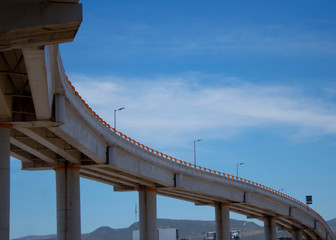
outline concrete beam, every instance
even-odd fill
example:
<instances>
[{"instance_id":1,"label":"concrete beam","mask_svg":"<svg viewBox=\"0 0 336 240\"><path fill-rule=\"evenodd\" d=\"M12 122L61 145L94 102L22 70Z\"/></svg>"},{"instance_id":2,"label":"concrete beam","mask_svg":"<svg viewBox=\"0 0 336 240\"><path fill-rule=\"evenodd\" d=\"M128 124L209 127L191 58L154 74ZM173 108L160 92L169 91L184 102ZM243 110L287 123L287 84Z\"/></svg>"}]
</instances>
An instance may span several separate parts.
<instances>
[{"instance_id":1,"label":"concrete beam","mask_svg":"<svg viewBox=\"0 0 336 240\"><path fill-rule=\"evenodd\" d=\"M177 199L190 202L195 204L197 206L209 206L213 204L213 201L203 200L202 200L199 198L186 195L182 195L175 192L170 192L158 190L158 194L163 196Z\"/></svg>"},{"instance_id":2,"label":"concrete beam","mask_svg":"<svg viewBox=\"0 0 336 240\"><path fill-rule=\"evenodd\" d=\"M165 196L183 200L195 203L195 205L200 206L209 205L213 205L214 201L213 199L209 198L196 194L194 194L189 192L166 188L160 188L162 189L158 189L158 194Z\"/></svg>"},{"instance_id":3,"label":"concrete beam","mask_svg":"<svg viewBox=\"0 0 336 240\"><path fill-rule=\"evenodd\" d=\"M98 166L93 168L95 169L93 170L97 170L95 171L100 172L107 175L108 176L114 177L121 180L130 182L131 183L144 186L151 188L155 188L156 186L152 182L148 181L146 181L137 177L130 175L128 175L128 176L123 173L118 173L114 171L112 170L114 169L107 169L106 166L103 168Z\"/></svg>"},{"instance_id":4,"label":"concrete beam","mask_svg":"<svg viewBox=\"0 0 336 240\"><path fill-rule=\"evenodd\" d=\"M72 163L80 163L80 159L81 155L79 151L67 150L66 147L70 144L68 144L59 138L49 136L50 134L46 129L42 128L15 128L19 131L29 137L33 139L42 145L48 148L59 155L63 158L71 162Z\"/></svg>"},{"instance_id":5,"label":"concrete beam","mask_svg":"<svg viewBox=\"0 0 336 240\"><path fill-rule=\"evenodd\" d=\"M325 238L328 231L327 230L323 225L322 223L316 220L314 222L315 227L314 228L316 232L319 236L319 237L324 238Z\"/></svg>"},{"instance_id":6,"label":"concrete beam","mask_svg":"<svg viewBox=\"0 0 336 240\"><path fill-rule=\"evenodd\" d=\"M163 192L174 193L181 196L190 197L195 199L199 201L197 202L205 202L214 203L214 199L210 196L203 195L191 192L188 192L184 190L173 188L163 188L158 190L161 192Z\"/></svg>"},{"instance_id":7,"label":"concrete beam","mask_svg":"<svg viewBox=\"0 0 336 240\"><path fill-rule=\"evenodd\" d=\"M12 144L10 152L11 156L18 159L19 160L24 161L22 162L27 162L31 163L33 161L32 156L31 154L23 150L13 146Z\"/></svg>"},{"instance_id":8,"label":"concrete beam","mask_svg":"<svg viewBox=\"0 0 336 240\"><path fill-rule=\"evenodd\" d=\"M44 45L48 45L57 43L73 41L82 20L82 5L77 3L73 4L58 2L53 2L46 0L2 0L0 3L0 51L3 51L18 48L23 48Z\"/></svg>"},{"instance_id":9,"label":"concrete beam","mask_svg":"<svg viewBox=\"0 0 336 240\"><path fill-rule=\"evenodd\" d=\"M59 113L54 117L56 117L55 121L60 122L64 121L64 124L58 127L51 127L47 129L52 132L67 142L90 158L97 163L106 163L106 156L107 146L105 142L99 136L96 132L92 131L89 127L80 117L76 115L71 107L66 104L62 107L63 106L56 106L63 101L55 101L55 107Z\"/></svg>"},{"instance_id":10,"label":"concrete beam","mask_svg":"<svg viewBox=\"0 0 336 240\"><path fill-rule=\"evenodd\" d=\"M81 172L89 174L92 176L96 176L96 177L104 179L111 182L113 186L113 183L117 183L123 185L135 188L135 189L139 187L139 184L133 182L127 181L120 179L116 178L112 178L114 177L107 174L100 172L95 169L91 169L87 168L86 169L82 169Z\"/></svg>"},{"instance_id":11,"label":"concrete beam","mask_svg":"<svg viewBox=\"0 0 336 240\"><path fill-rule=\"evenodd\" d=\"M9 236L10 214L10 131L11 125L0 124L0 239L5 240L9 240Z\"/></svg>"},{"instance_id":12,"label":"concrete beam","mask_svg":"<svg viewBox=\"0 0 336 240\"><path fill-rule=\"evenodd\" d=\"M160 184L164 186L173 187L174 185L174 174L171 172L142 160L117 147L110 147L108 151L109 151L108 157L109 161L108 161L110 166L117 169L128 173L132 175L139 176L144 179L150 180Z\"/></svg>"},{"instance_id":13,"label":"concrete beam","mask_svg":"<svg viewBox=\"0 0 336 240\"><path fill-rule=\"evenodd\" d=\"M56 176L57 207L57 240L81 240L81 229L80 206L80 191L79 168L77 167L66 167L55 168Z\"/></svg>"},{"instance_id":14,"label":"concrete beam","mask_svg":"<svg viewBox=\"0 0 336 240\"><path fill-rule=\"evenodd\" d=\"M23 150L32 154L37 157L37 158L49 163L53 163L52 164L56 163L56 154L46 149L42 149L40 144L36 143L35 141L30 139L27 137L20 137L16 136L12 131L10 139L10 143L14 145L19 148L23 149Z\"/></svg>"},{"instance_id":15,"label":"concrete beam","mask_svg":"<svg viewBox=\"0 0 336 240\"><path fill-rule=\"evenodd\" d=\"M156 190L154 189L146 189L142 190L139 190L139 207L140 229L140 240L157 240L158 236L157 235L157 212L156 205L157 207L156 200Z\"/></svg>"},{"instance_id":16,"label":"concrete beam","mask_svg":"<svg viewBox=\"0 0 336 240\"><path fill-rule=\"evenodd\" d=\"M179 188L192 192L206 195L211 196L215 199L227 199L228 201L243 202L244 200L244 191L238 190L240 189L235 189L225 185L217 183L214 183L197 179L191 176L183 176L183 182L178 182L178 179L180 179L179 181L181 181L180 177L176 179L176 186L179 186Z\"/></svg>"},{"instance_id":17,"label":"concrete beam","mask_svg":"<svg viewBox=\"0 0 336 240\"><path fill-rule=\"evenodd\" d=\"M125 186L120 184L121 183L113 182L113 180L101 177L97 177L97 176L91 174L91 173L83 171L81 171L80 174L81 177L84 178L91 180L96 181L109 185L113 186L113 188L117 187L118 188L125 188Z\"/></svg>"},{"instance_id":18,"label":"concrete beam","mask_svg":"<svg viewBox=\"0 0 336 240\"><path fill-rule=\"evenodd\" d=\"M36 47L36 48L23 49L22 51L24 56L31 92L33 99L36 116L37 120L47 120L51 119L51 110L53 94L52 83L50 78L47 78L46 64L45 53L44 48L40 48Z\"/></svg>"},{"instance_id":19,"label":"concrete beam","mask_svg":"<svg viewBox=\"0 0 336 240\"><path fill-rule=\"evenodd\" d=\"M284 203L270 199L258 194L249 192L246 192L245 195L245 203L247 204L261 208L265 210L266 209L277 214L281 215L288 216L289 210L289 206Z\"/></svg>"},{"instance_id":20,"label":"concrete beam","mask_svg":"<svg viewBox=\"0 0 336 240\"><path fill-rule=\"evenodd\" d=\"M310 217L310 216L299 210L295 208L291 207L289 213L290 217L296 220L307 227L314 229L315 225L314 219Z\"/></svg>"}]
</instances>

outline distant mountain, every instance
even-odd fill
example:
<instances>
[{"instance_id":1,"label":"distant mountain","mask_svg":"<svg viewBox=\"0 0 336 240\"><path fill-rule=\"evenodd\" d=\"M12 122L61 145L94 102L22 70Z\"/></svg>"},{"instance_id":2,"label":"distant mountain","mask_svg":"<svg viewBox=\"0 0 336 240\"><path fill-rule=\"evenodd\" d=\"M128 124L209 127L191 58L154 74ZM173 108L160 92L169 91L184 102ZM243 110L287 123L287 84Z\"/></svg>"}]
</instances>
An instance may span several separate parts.
<instances>
[{"instance_id":1,"label":"distant mountain","mask_svg":"<svg viewBox=\"0 0 336 240\"><path fill-rule=\"evenodd\" d=\"M215 231L216 229L215 221L210 221L188 220L180 220L162 219L158 219L157 227L162 229L167 228L178 228L179 232L180 238L184 238L192 240L201 240L203 232ZM257 238L246 238L244 237L249 237L263 235L263 228L256 224L252 222L242 221L231 219L230 224L230 228L233 230L240 230L243 237L248 240L260 239L260 236ZM139 223L135 223L130 226L131 230L139 229ZM87 240L93 240L95 239L88 238ZM130 239L124 239L127 240L132 240Z\"/></svg>"},{"instance_id":2,"label":"distant mountain","mask_svg":"<svg viewBox=\"0 0 336 240\"><path fill-rule=\"evenodd\" d=\"M157 226L158 224L158 228L178 228L179 232L180 238L185 238L191 240L202 240L202 233L210 231L215 231L215 221L182 220L158 219ZM133 231L139 229L139 222L133 224L127 228L115 229L105 226L101 227L90 233L82 235L82 240L132 240ZM242 221L231 219L230 224L231 230L240 230L242 238L242 240L257 240L264 239L263 227L256 224L252 222L246 221ZM47 236L29 236L21 238L13 239L11 240L57 240L56 235L49 235ZM336 217L335 219L328 221L328 223L334 233L336 234ZM277 235L281 236L285 236L287 235L281 232Z\"/></svg>"},{"instance_id":3,"label":"distant mountain","mask_svg":"<svg viewBox=\"0 0 336 240\"><path fill-rule=\"evenodd\" d=\"M215 231L215 221L182 220L158 219L157 226L158 224L158 228L178 228L179 232L180 238L186 238L192 240L201 240L203 232ZM105 226L101 227L90 233L82 235L82 240L132 240L133 231L139 229L139 222L133 224L127 228L115 229ZM243 239L250 240L258 240L263 238L263 228L256 224L252 222L235 220L231 218L230 224L232 230L240 230L242 235ZM21 238L13 239L11 240L57 240L56 235L49 235L47 236L29 236Z\"/></svg>"}]
</instances>

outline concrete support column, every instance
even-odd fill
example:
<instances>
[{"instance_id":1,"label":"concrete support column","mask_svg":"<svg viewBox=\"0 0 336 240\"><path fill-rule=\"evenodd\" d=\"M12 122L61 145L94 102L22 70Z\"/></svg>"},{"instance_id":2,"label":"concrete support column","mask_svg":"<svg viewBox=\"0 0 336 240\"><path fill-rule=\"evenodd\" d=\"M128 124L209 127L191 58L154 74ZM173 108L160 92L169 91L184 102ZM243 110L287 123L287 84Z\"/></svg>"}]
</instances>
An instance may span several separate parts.
<instances>
[{"instance_id":1,"label":"concrete support column","mask_svg":"<svg viewBox=\"0 0 336 240\"><path fill-rule=\"evenodd\" d=\"M140 240L157 240L158 237L157 232L157 213L156 194L157 190L155 189L142 189L144 190L139 190L139 211L140 233Z\"/></svg>"},{"instance_id":2,"label":"concrete support column","mask_svg":"<svg viewBox=\"0 0 336 240\"><path fill-rule=\"evenodd\" d=\"M0 240L9 240L10 232L9 233L10 217L10 130L13 126L5 124L0 124Z\"/></svg>"},{"instance_id":3,"label":"concrete support column","mask_svg":"<svg viewBox=\"0 0 336 240\"><path fill-rule=\"evenodd\" d=\"M268 216L268 217L265 218L264 223L264 228L265 240L276 240L276 219L277 218Z\"/></svg>"},{"instance_id":4,"label":"concrete support column","mask_svg":"<svg viewBox=\"0 0 336 240\"><path fill-rule=\"evenodd\" d=\"M295 240L302 240L302 231L300 230L296 230L292 232L292 239Z\"/></svg>"},{"instance_id":5,"label":"concrete support column","mask_svg":"<svg viewBox=\"0 0 336 240\"><path fill-rule=\"evenodd\" d=\"M57 240L81 240L81 228L80 205L80 188L79 167L73 167L68 166L64 167L59 167L54 169L56 173L56 181L57 203Z\"/></svg>"},{"instance_id":6,"label":"concrete support column","mask_svg":"<svg viewBox=\"0 0 336 240\"><path fill-rule=\"evenodd\" d=\"M216 239L219 240L230 240L230 217L229 204L227 204L219 203L215 205L216 228Z\"/></svg>"}]
</instances>

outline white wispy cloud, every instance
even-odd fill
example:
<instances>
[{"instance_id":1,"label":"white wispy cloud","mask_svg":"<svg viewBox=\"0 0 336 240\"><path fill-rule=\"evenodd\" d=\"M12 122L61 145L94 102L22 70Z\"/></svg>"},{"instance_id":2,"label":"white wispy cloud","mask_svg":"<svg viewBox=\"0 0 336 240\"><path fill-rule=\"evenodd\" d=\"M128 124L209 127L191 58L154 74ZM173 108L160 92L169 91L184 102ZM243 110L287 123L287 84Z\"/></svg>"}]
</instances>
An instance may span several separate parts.
<instances>
[{"instance_id":1,"label":"white wispy cloud","mask_svg":"<svg viewBox=\"0 0 336 240\"><path fill-rule=\"evenodd\" d=\"M174 76L163 76L149 79L121 78L112 76L92 77L77 75L69 76L76 88L89 105L105 120L113 125L113 110L120 107L127 107L123 112L118 112L118 129L136 139L143 140L150 144L156 143L163 144L182 144L197 136L203 136L207 138L228 138L252 128L263 128L271 131L275 128L285 130L288 136L297 138L310 136L336 134L336 105L325 100L306 96L301 90L290 86L260 85L252 84L224 76L210 76L216 79L206 85L203 80L207 77L203 74L196 73L192 74L182 74L178 77Z\"/></svg>"}]
</instances>

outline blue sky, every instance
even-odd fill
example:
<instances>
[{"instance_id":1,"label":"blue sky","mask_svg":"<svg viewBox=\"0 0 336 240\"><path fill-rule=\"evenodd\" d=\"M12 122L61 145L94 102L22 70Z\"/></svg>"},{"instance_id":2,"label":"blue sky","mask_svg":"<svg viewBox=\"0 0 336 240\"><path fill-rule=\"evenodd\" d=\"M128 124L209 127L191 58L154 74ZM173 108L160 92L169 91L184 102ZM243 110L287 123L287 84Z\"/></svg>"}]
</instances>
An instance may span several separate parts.
<instances>
[{"instance_id":1,"label":"blue sky","mask_svg":"<svg viewBox=\"0 0 336 240\"><path fill-rule=\"evenodd\" d=\"M186 161L193 162L193 140L203 138L202 142L197 143L197 163L203 166L235 175L237 162L246 162L240 168L239 175L286 193L304 202L306 195L313 195L313 208L327 220L336 218L335 200L336 140L336 20L334 1L229 1L98 1L83 1L83 21L74 42L60 45L63 62L66 72L81 95L105 121L113 124L113 108L127 107L118 114L118 129L133 138L153 148ZM20 171L20 161L11 159L11 238L34 234L49 234L56 232L55 176L53 171L39 172ZM81 179L82 233L90 232L100 226L127 227L135 221L134 206L137 201L137 193L114 193L112 186ZM158 196L158 218L214 220L214 209ZM244 219L241 215L231 214L233 218Z\"/></svg>"}]
</instances>

